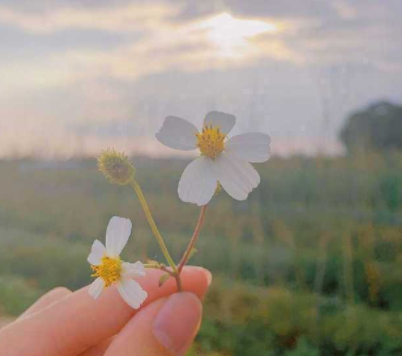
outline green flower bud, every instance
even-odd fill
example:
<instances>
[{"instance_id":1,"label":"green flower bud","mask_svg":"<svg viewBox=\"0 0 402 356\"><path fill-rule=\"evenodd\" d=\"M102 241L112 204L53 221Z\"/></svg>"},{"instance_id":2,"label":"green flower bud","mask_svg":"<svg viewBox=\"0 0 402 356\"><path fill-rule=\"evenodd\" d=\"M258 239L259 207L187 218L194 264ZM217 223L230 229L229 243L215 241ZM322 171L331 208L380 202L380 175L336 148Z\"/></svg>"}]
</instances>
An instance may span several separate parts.
<instances>
[{"instance_id":1,"label":"green flower bud","mask_svg":"<svg viewBox=\"0 0 402 356\"><path fill-rule=\"evenodd\" d=\"M115 184L122 185L126 185L133 181L135 174L135 170L134 166L130 163L127 156L123 153L118 152L113 149L109 149L102 152L98 159L98 168L105 176L110 182Z\"/></svg>"}]
</instances>

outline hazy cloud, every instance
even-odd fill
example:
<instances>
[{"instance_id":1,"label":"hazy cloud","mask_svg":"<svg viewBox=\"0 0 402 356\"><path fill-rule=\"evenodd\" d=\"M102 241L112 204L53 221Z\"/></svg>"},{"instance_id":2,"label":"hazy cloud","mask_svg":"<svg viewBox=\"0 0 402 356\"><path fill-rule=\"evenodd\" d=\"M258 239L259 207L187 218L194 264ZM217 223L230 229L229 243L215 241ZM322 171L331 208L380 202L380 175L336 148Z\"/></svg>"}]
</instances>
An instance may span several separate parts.
<instances>
[{"instance_id":1,"label":"hazy cloud","mask_svg":"<svg viewBox=\"0 0 402 356\"><path fill-rule=\"evenodd\" d=\"M0 6L0 22L8 25L17 27L29 32L43 33L47 34L69 29L94 30L113 32L149 31L153 29L155 24L159 24L163 20L177 12L177 6L160 4L148 4L130 4L118 7L107 7L83 8L65 7L37 12L27 12L18 10L5 6Z\"/></svg>"},{"instance_id":2,"label":"hazy cloud","mask_svg":"<svg viewBox=\"0 0 402 356\"><path fill-rule=\"evenodd\" d=\"M171 114L183 116L200 125L207 110L217 109L235 113L239 120L239 131L257 129L272 133L275 152L311 152L323 142L331 142L327 151L337 151L336 134L346 113L358 106L376 99L399 99L402 93L401 65L402 47L401 1L395 0L369 0L362 2L347 0L322 1L262 0L247 2L240 0L224 0L209 2L167 1L118 1L62 0L52 1L2 0L0 7L0 137L2 155L18 152L37 152L73 154L81 150L92 153L104 145L115 143L128 150L140 150L139 144L158 153L160 149L149 140L164 117Z\"/></svg>"}]
</instances>

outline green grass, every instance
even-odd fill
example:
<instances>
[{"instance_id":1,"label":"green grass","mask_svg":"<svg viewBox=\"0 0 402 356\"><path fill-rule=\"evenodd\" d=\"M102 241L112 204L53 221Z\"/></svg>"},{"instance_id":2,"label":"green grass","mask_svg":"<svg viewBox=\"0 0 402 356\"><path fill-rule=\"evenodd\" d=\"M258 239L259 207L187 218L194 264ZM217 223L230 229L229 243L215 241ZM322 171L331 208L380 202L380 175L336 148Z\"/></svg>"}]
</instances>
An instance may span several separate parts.
<instances>
[{"instance_id":1,"label":"green grass","mask_svg":"<svg viewBox=\"0 0 402 356\"><path fill-rule=\"evenodd\" d=\"M235 202L223 193L215 199L209 208L205 225L192 263L202 265L212 270L216 278L206 304L205 321L193 354L208 355L396 355L401 353L402 311L402 155L392 153L385 157L374 155L331 159L277 158L257 167L262 177L262 183L246 202ZM85 258L94 239L103 239L108 221L114 215L126 216L133 221L133 235L125 254L128 259L163 259L151 233L139 204L130 188L111 185L97 172L95 160L42 163L32 160L0 161L0 312L17 315L41 293L59 285L76 289L90 282L90 270ZM179 160L156 160L136 158L137 177L143 188L158 224L174 257L179 259L193 230L198 214L197 207L180 202L176 194L179 177L187 162Z\"/></svg>"}]
</instances>

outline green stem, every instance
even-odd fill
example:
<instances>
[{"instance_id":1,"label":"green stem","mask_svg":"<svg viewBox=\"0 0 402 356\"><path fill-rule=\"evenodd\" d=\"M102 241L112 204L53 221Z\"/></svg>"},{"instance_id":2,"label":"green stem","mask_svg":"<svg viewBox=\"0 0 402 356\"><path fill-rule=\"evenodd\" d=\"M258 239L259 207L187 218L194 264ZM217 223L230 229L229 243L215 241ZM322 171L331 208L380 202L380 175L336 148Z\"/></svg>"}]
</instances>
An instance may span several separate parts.
<instances>
[{"instance_id":1,"label":"green stem","mask_svg":"<svg viewBox=\"0 0 402 356\"><path fill-rule=\"evenodd\" d=\"M176 274L167 268L165 265L161 264L144 264L144 267L150 269L156 269L161 270L167 273L173 277L176 277Z\"/></svg>"},{"instance_id":2,"label":"green stem","mask_svg":"<svg viewBox=\"0 0 402 356\"><path fill-rule=\"evenodd\" d=\"M137 182L134 179L131 184L135 191L139 199L147 219L153 233L168 263L172 269L173 273L179 277L178 270L175 263L170 255L166 245L157 227L150 210L147 202L141 188ZM180 283L179 280L177 280L179 287Z\"/></svg>"}]
</instances>

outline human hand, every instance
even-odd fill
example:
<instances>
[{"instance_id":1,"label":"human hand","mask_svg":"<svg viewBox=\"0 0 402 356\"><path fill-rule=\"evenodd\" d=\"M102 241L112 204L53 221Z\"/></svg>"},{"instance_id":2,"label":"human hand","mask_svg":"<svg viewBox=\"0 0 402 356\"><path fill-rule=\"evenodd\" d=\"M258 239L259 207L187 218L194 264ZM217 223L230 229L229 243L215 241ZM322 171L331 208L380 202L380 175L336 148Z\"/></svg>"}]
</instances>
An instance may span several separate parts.
<instances>
[{"instance_id":1,"label":"human hand","mask_svg":"<svg viewBox=\"0 0 402 356\"><path fill-rule=\"evenodd\" d=\"M157 284L163 272L158 270L148 270L146 276L136 278L148 293L148 298L140 310L134 310L125 303L114 286L110 287L95 301L88 293L88 287L72 292L63 288L58 288L48 293L41 298L14 322L0 331L0 355L11 356L123 356L131 355L144 356L184 355L190 346L200 326L202 313L202 306L200 302L206 292L211 281L211 274L205 269L198 267L185 267L181 276L185 292L175 294L176 286L173 279L167 281L161 288Z\"/></svg>"}]
</instances>

